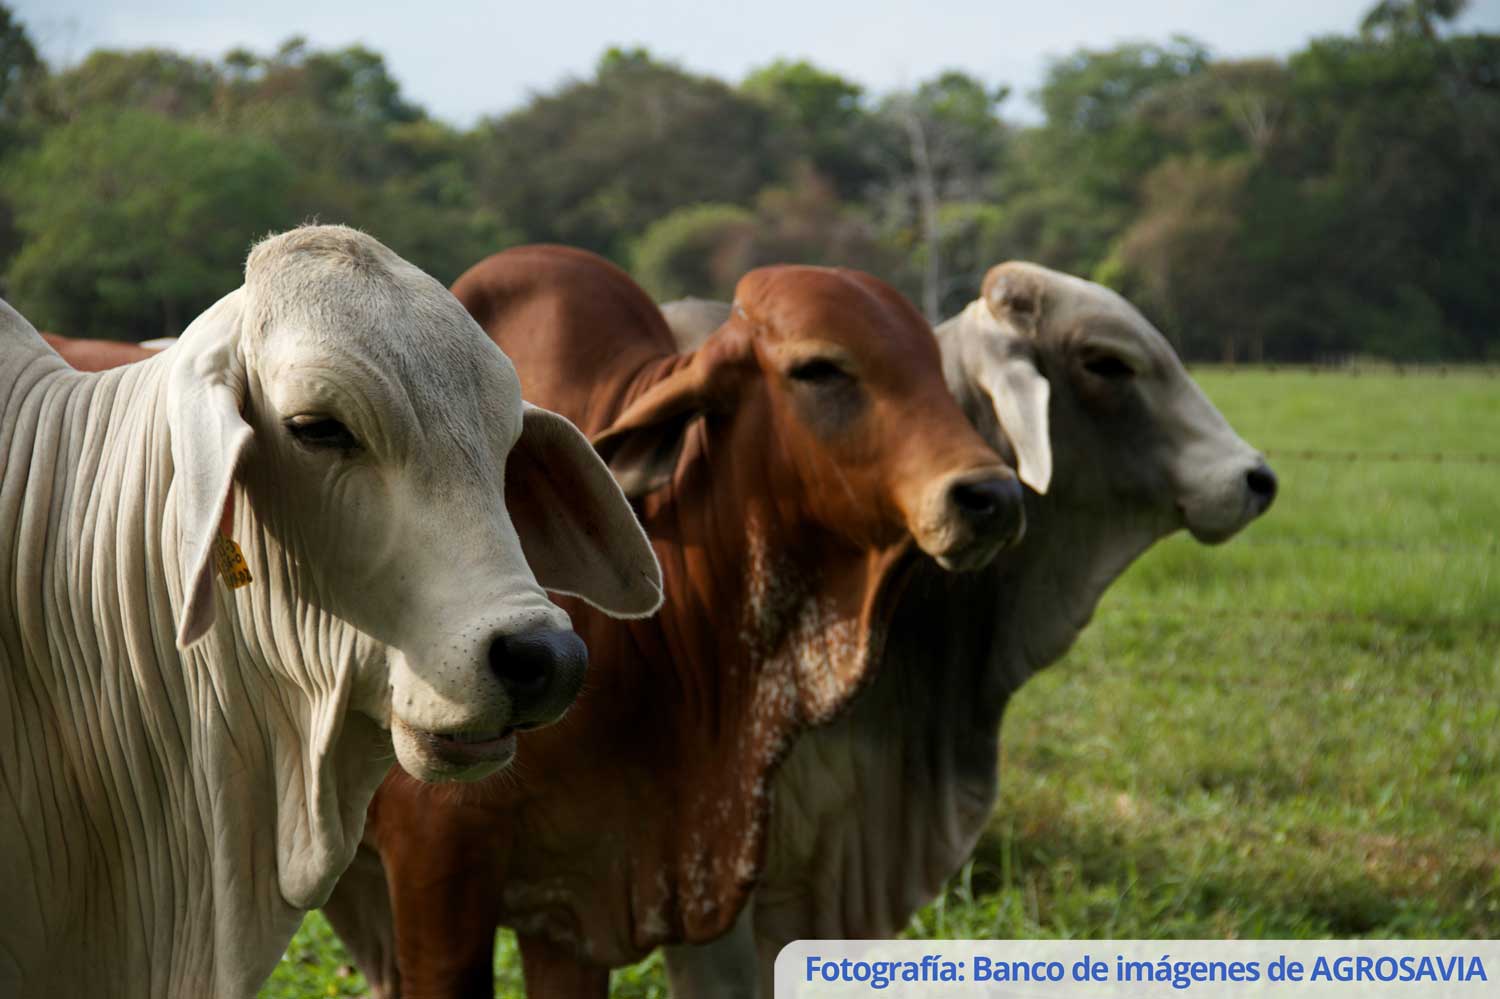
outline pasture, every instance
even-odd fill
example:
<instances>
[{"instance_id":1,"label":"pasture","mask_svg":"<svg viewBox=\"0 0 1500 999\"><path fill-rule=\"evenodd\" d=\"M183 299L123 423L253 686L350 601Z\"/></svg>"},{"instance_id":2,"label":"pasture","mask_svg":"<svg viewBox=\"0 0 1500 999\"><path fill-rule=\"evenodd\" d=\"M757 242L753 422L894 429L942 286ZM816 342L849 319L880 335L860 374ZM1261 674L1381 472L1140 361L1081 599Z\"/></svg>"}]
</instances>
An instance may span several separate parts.
<instances>
[{"instance_id":1,"label":"pasture","mask_svg":"<svg viewBox=\"0 0 1500 999\"><path fill-rule=\"evenodd\" d=\"M1011 705L1005 726L1001 803L974 861L908 932L931 937L1105 937L1496 936L1500 934L1500 515L1500 380L1492 372L1346 373L1199 368L1194 374L1241 435L1267 453L1281 480L1281 496L1268 516L1224 547L1204 548L1181 534L1155 547L1114 586L1071 654L1032 681ZM362 995L364 988L320 915L308 919L261 999ZM615 975L617 996L665 996L660 960ZM519 965L507 941L496 952L501 994L520 994Z\"/></svg>"}]
</instances>

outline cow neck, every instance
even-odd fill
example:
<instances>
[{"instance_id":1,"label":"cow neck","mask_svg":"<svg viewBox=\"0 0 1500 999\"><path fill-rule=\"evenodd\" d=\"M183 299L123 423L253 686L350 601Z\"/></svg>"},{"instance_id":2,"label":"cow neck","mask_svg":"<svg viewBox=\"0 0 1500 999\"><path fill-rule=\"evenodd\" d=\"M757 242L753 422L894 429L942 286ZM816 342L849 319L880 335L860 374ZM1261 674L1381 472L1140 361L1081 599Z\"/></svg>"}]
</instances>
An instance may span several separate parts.
<instances>
[{"instance_id":1,"label":"cow neck","mask_svg":"<svg viewBox=\"0 0 1500 999\"><path fill-rule=\"evenodd\" d=\"M163 366L155 364L89 376L55 368L6 402L7 465L0 507L0 563L15 569L16 577L0 597L0 636L5 644L0 727L12 734L14 754L7 754L5 787L28 789L0 825L6 859L15 862L18 842L32 849L25 871L6 871L2 880L30 899L8 905L2 934L21 963L23 992L62 994L168 994L177 971L212 976L212 956L180 954L173 941L182 926L154 922L161 905L137 910L139 896L165 898L173 908L203 891L182 858L197 846L182 835L182 821L202 808L192 781L190 698L172 647L173 620L160 548L162 500L170 483L171 459L165 436L139 432L155 422L164 398Z\"/></svg>"},{"instance_id":2,"label":"cow neck","mask_svg":"<svg viewBox=\"0 0 1500 999\"><path fill-rule=\"evenodd\" d=\"M1003 657L990 659L983 681L984 701L998 710L1034 674L1062 657L1087 625L1105 591L1163 532L1150 517L1134 516L1126 509L1069 505L1057 499L1028 494L1028 515L1035 527L1012 556L1002 555L993 569L998 603L1013 608L1008 619L997 619L987 644Z\"/></svg>"},{"instance_id":3,"label":"cow neck","mask_svg":"<svg viewBox=\"0 0 1500 999\"><path fill-rule=\"evenodd\" d=\"M301 748L309 739L338 742L338 717L289 696L272 678L287 671L287 614L268 605L265 585L240 590L244 603L218 595L219 621L204 642L182 654L173 642L183 588L178 565L164 358L88 376L42 361L28 365L0 393L9 441L0 498L0 564L16 567L16 579L0 595L0 730L14 735L4 784L20 796L0 820L0 879L24 901L0 918L0 931L20 961L39 961L11 970L0 956L0 985L10 972L24 975L24 992L107 996L250 995L272 969L303 914L285 899L289 831L301 827L311 861L326 868L338 858L316 834L340 803L334 781L321 779ZM285 558L258 528L243 491L237 488L235 531L258 582L286 576ZM358 842L358 821L381 773L335 766L356 790L342 805L355 821L346 852ZM304 632L307 651L352 653L347 636ZM338 871L325 870L329 889Z\"/></svg>"},{"instance_id":4,"label":"cow neck","mask_svg":"<svg viewBox=\"0 0 1500 999\"><path fill-rule=\"evenodd\" d=\"M758 689L770 702L769 685L793 685L796 695L786 715L788 723L803 724L825 722L840 710L858 683L880 636L872 633L880 618L872 613L878 601L889 597L898 576L893 571L909 548L904 542L885 550L860 549L824 528L809 524L797 498L803 490L776 461L777 444L760 438L762 421L742 415L733 427L702 420L690 432L682 470L670 489L646 507L648 533L667 541L657 551L669 567L671 598L662 613L671 658L701 676L707 663L719 663L711 678L731 706ZM698 564L691 561L703 551L714 552L713 560Z\"/></svg>"},{"instance_id":5,"label":"cow neck","mask_svg":"<svg viewBox=\"0 0 1500 999\"><path fill-rule=\"evenodd\" d=\"M1026 539L977 574L952 574L923 559L896 610L883 661L870 688L841 722L803 738L778 785L778 817L769 877L756 902L756 932L782 942L800 936L890 936L964 864L990 819L997 787L999 727L1008 700L1032 675L1064 654L1088 621L1103 591L1157 535L1152 525L1131 523L1098 511L1072 509L1028 491Z\"/></svg>"},{"instance_id":6,"label":"cow neck","mask_svg":"<svg viewBox=\"0 0 1500 999\"><path fill-rule=\"evenodd\" d=\"M574 710L589 732L621 731L630 745L582 760L605 796L615 787L650 788L622 801L618 825L628 838L628 871L602 856L599 867L625 880L616 892L590 884L581 890L573 912L594 960L620 964L663 942L708 939L724 931L744 906L763 863L772 777L798 730L832 718L860 686L883 636L873 624L882 619L906 546L871 554L800 523L775 463L772 442L752 439L761 422L742 408L734 421L711 416L690 427L679 472L672 485L647 497L640 510L662 566L668 600L656 617L622 626L575 614L594 655L592 689ZM522 914L524 898L541 892L518 884L529 877L518 862L506 890L514 925L542 928ZM518 767L556 776L523 747ZM595 904L600 897L618 900L625 907L602 913ZM662 376L681 361L662 362L652 373ZM601 780L600 761L615 771Z\"/></svg>"}]
</instances>

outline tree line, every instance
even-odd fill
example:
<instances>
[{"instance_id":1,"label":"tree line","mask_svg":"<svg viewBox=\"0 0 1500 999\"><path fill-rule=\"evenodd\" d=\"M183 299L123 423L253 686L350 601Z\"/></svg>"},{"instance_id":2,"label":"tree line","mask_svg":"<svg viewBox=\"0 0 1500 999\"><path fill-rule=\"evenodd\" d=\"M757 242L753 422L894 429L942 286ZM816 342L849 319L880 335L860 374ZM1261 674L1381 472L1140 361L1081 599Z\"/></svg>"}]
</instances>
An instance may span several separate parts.
<instances>
[{"instance_id":1,"label":"tree line","mask_svg":"<svg viewBox=\"0 0 1500 999\"><path fill-rule=\"evenodd\" d=\"M73 67L48 68L10 10L0 3L0 293L43 327L72 335L134 340L174 334L237 280L253 239L312 218L366 229L445 282L488 253L522 242L561 242L598 251L626 267L657 297L728 297L743 271L767 262L836 263L867 269L894 282L933 319L951 315L972 297L988 265L1025 258L1101 281L1129 296L1193 359L1318 361L1362 354L1404 360L1500 359L1500 35L1452 31L1464 0L1382 0L1349 34L1316 39L1286 59L1222 60L1188 37L1076 53L1053 61L1036 95L1041 121L1022 125L1002 114L1009 89L962 72L945 72L906 90L881 94L806 62L776 61L733 83L690 72L641 49L609 49L591 72L464 130L439 121L405 97L379 54L359 46L321 51L294 37L269 54L236 49L213 61L162 50L95 51Z\"/></svg>"}]
</instances>

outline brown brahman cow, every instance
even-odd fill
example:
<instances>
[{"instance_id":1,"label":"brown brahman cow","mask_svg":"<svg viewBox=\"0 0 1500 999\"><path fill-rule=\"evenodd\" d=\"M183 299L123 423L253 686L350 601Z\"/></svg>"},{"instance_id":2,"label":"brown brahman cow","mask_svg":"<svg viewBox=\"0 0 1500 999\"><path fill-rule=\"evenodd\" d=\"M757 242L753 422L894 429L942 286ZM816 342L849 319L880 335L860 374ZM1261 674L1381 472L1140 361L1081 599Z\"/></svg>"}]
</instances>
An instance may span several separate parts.
<instances>
[{"instance_id":1,"label":"brown brahman cow","mask_svg":"<svg viewBox=\"0 0 1500 999\"><path fill-rule=\"evenodd\" d=\"M495 928L517 929L529 991L536 996L606 995L609 968L637 960L660 944L710 940L732 927L763 867L773 772L800 730L829 720L846 704L880 654L887 619L916 546L949 568L976 568L1022 534L1020 485L966 420L944 384L937 344L916 310L888 285L855 271L799 267L757 269L739 282L735 311L698 351L680 356L658 309L626 274L592 254L555 247L515 249L489 258L461 277L453 290L517 365L526 398L563 412L588 433L640 510L663 567L667 602L655 619L617 623L575 601L563 601L593 658L587 688L562 724L526 736L515 771L504 778L437 794L393 773L371 808L364 858L343 880L326 911L380 995L490 995Z\"/></svg>"}]
</instances>

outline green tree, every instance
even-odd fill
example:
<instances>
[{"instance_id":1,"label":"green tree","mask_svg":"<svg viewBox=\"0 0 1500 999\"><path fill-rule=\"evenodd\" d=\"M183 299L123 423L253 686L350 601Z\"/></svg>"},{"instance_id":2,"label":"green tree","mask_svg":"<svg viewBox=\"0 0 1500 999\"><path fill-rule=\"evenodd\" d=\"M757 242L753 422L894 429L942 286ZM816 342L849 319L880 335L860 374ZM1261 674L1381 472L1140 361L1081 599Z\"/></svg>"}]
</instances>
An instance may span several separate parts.
<instances>
[{"instance_id":1,"label":"green tree","mask_svg":"<svg viewBox=\"0 0 1500 999\"><path fill-rule=\"evenodd\" d=\"M1123 235L1111 259L1101 269L1102 274L1125 286L1137 303L1157 317L1176 340L1180 349L1192 356L1212 356L1217 349L1223 361L1242 360L1248 327L1255 317L1245 315L1246 296L1241 286L1247 278L1241 235L1245 189L1250 164L1244 159L1172 158L1156 167L1143 182L1144 209ZM1254 338L1251 353L1263 357L1263 343Z\"/></svg>"},{"instance_id":2,"label":"green tree","mask_svg":"<svg viewBox=\"0 0 1500 999\"><path fill-rule=\"evenodd\" d=\"M261 136L281 150L294 167L294 181L287 195L287 211L292 218L343 222L370 232L447 283L476 261L516 239L497 213L479 209L474 187L475 139L428 117L423 110L405 99L381 56L360 46L331 51L311 50L302 38L291 38L265 57L240 49L227 54L220 69L222 81L217 121L234 132Z\"/></svg>"},{"instance_id":3,"label":"green tree","mask_svg":"<svg viewBox=\"0 0 1500 999\"><path fill-rule=\"evenodd\" d=\"M219 86L219 75L214 63L156 48L125 52L105 50L94 51L78 65L51 77L41 100L43 116L54 122L64 122L96 112L136 109L184 120L198 118L212 111Z\"/></svg>"},{"instance_id":4,"label":"green tree","mask_svg":"<svg viewBox=\"0 0 1500 999\"><path fill-rule=\"evenodd\" d=\"M602 58L593 79L569 83L553 93L536 96L526 108L480 126L476 157L477 198L482 207L514 225L522 239L570 243L624 260L632 243L652 223L680 207L703 203L746 203L775 175L775 163L767 148L771 117L762 105L709 78L692 75L639 51L612 50Z\"/></svg>"},{"instance_id":5,"label":"green tree","mask_svg":"<svg viewBox=\"0 0 1500 999\"><path fill-rule=\"evenodd\" d=\"M984 276L994 264L1024 256L1021 248L1013 244L1005 206L984 201L956 201L943 205L940 216L941 252L944 263L944 279L939 291L938 315L945 318L954 315L977 296ZM918 253L912 257L914 266L923 263Z\"/></svg>"},{"instance_id":6,"label":"green tree","mask_svg":"<svg viewBox=\"0 0 1500 999\"><path fill-rule=\"evenodd\" d=\"M377 237L448 285L478 260L522 240L502 216L478 206L473 179L473 139L442 123L425 119L392 126L387 131L384 155L390 159L389 174L368 186L361 197L349 200L343 217Z\"/></svg>"},{"instance_id":7,"label":"green tree","mask_svg":"<svg viewBox=\"0 0 1500 999\"><path fill-rule=\"evenodd\" d=\"M15 18L10 8L0 2L0 130L15 122L21 117L31 90L45 74L45 68L23 26Z\"/></svg>"},{"instance_id":8,"label":"green tree","mask_svg":"<svg viewBox=\"0 0 1500 999\"><path fill-rule=\"evenodd\" d=\"M1283 263L1294 261L1316 276L1320 297L1309 305L1325 315L1338 350L1360 349L1368 328L1365 305L1417 317L1432 313L1420 300L1434 302L1442 316L1440 337L1427 322L1412 323L1410 341L1398 350L1391 335L1381 336L1384 351L1406 356L1432 356L1446 350L1473 357L1483 356L1495 338L1500 301L1491 262L1500 258L1500 93L1494 69L1500 65L1500 37L1475 36L1433 41L1423 37L1398 36L1382 41L1324 38L1293 57L1289 64L1295 83L1293 126L1272 164L1278 176L1298 182L1293 204L1299 214L1320 224L1300 245L1268 231L1256 259L1270 260L1270 244L1276 243Z\"/></svg>"},{"instance_id":9,"label":"green tree","mask_svg":"<svg viewBox=\"0 0 1500 999\"><path fill-rule=\"evenodd\" d=\"M896 263L866 212L839 199L832 185L813 170L799 170L788 184L764 189L756 198L755 206L758 228L744 268L780 263L851 267L889 276L896 271Z\"/></svg>"},{"instance_id":10,"label":"green tree","mask_svg":"<svg viewBox=\"0 0 1500 999\"><path fill-rule=\"evenodd\" d=\"M9 7L0 2L0 174L6 169L6 163L29 145L28 122L38 93L46 79L46 68L24 28L15 18ZM9 201L0 194L0 297L7 292L2 278L5 267L20 245L14 224L14 211Z\"/></svg>"},{"instance_id":11,"label":"green tree","mask_svg":"<svg viewBox=\"0 0 1500 999\"><path fill-rule=\"evenodd\" d=\"M759 102L769 113L777 136L776 155L789 162L806 162L833 185L841 198L853 200L862 197L871 183L880 177L879 126L864 105L864 88L854 82L801 61L778 60L749 74L740 85L740 92ZM784 167L783 171L789 178L791 171Z\"/></svg>"},{"instance_id":12,"label":"green tree","mask_svg":"<svg viewBox=\"0 0 1500 999\"><path fill-rule=\"evenodd\" d=\"M946 241L941 227L946 204L956 201L972 201L981 196L1005 155L1008 132L998 116L997 107L1008 95L1008 88L990 88L968 74L948 70L909 93L893 93L881 104L880 117L886 128L886 181L880 194L881 216L887 242L908 248L910 266L897 279L913 296L931 321L939 321L945 292L952 282L943 253Z\"/></svg>"},{"instance_id":13,"label":"green tree","mask_svg":"<svg viewBox=\"0 0 1500 999\"><path fill-rule=\"evenodd\" d=\"M896 260L880 242L875 228L862 213L840 200L827 180L805 163L789 185L765 188L756 199L753 212L733 205L697 205L677 210L650 227L635 248L632 261L635 274L658 300L692 296L729 299L738 280L749 269L769 264L790 263L854 267L880 274L894 273Z\"/></svg>"},{"instance_id":14,"label":"green tree","mask_svg":"<svg viewBox=\"0 0 1500 999\"><path fill-rule=\"evenodd\" d=\"M634 247L631 256L631 273L657 300L666 301L690 296L729 300L738 277L746 270L758 225L752 211L735 205L703 204L678 209L651 225Z\"/></svg>"},{"instance_id":15,"label":"green tree","mask_svg":"<svg viewBox=\"0 0 1500 999\"><path fill-rule=\"evenodd\" d=\"M445 281L511 241L563 241L631 260L655 293L726 295L744 269L778 260L857 265L888 277L936 317L960 307L991 263L1020 257L1107 280L1138 299L1191 356L1319 357L1366 350L1401 357L1500 355L1500 71L1500 36L1452 31L1463 0L1380 0L1356 32L1316 40L1286 60L1212 61L1203 46L1184 38L1075 53L1053 63L1037 96L1042 124L1016 128L999 115L1005 90L953 71L876 100L857 83L804 62L774 61L733 87L660 61L641 48L606 51L593 72L466 132L434 120L404 95L380 54L358 46L320 51L295 37L268 54L237 49L214 61L157 50L97 53L51 76L8 9L0 4L0 270L9 291L66 331L139 336L173 328L236 278L241 250L257 232L315 217L367 229Z\"/></svg>"},{"instance_id":16,"label":"green tree","mask_svg":"<svg viewBox=\"0 0 1500 999\"><path fill-rule=\"evenodd\" d=\"M1361 24L1362 35L1376 40L1407 37L1417 37L1430 41L1436 40L1439 22L1452 22L1469 7L1468 0L1381 0L1365 16Z\"/></svg>"},{"instance_id":17,"label":"green tree","mask_svg":"<svg viewBox=\"0 0 1500 999\"><path fill-rule=\"evenodd\" d=\"M1273 59L1213 62L1190 75L1155 86L1141 96L1136 112L1141 122L1153 132L1164 146L1216 157L1246 154L1263 159L1278 143L1292 104L1292 79L1285 65Z\"/></svg>"},{"instance_id":18,"label":"green tree","mask_svg":"<svg viewBox=\"0 0 1500 999\"><path fill-rule=\"evenodd\" d=\"M1495 341L1500 298L1486 273L1500 253L1500 89L1496 85L1500 40L1487 36L1440 38L1415 28L1317 40L1282 65L1263 61L1217 63L1151 89L1139 100L1132 124L1169 155L1140 182L1141 200L1100 274L1138 296L1192 356L1268 355L1300 359L1367 351L1398 358L1482 357Z\"/></svg>"},{"instance_id":19,"label":"green tree","mask_svg":"<svg viewBox=\"0 0 1500 999\"><path fill-rule=\"evenodd\" d=\"M275 149L254 138L225 136L144 111L88 114L50 131L38 148L23 154L5 179L5 192L18 207L17 224L25 242L6 274L13 304L41 326L71 335L133 340L180 333L197 313L240 282L244 257L253 239L289 223L284 208L293 173Z\"/></svg>"},{"instance_id":20,"label":"green tree","mask_svg":"<svg viewBox=\"0 0 1500 999\"><path fill-rule=\"evenodd\" d=\"M1103 51L1082 50L1052 63L1036 97L1046 121L1020 138L1002 191L1013 226L1012 242L1027 247L1027 257L1074 273L1091 274L1108 255L1114 239L1128 226L1138 208L1142 181L1151 168L1183 148L1162 135L1141 111L1156 89L1192 77L1209 64L1205 47L1180 36L1166 45L1130 44Z\"/></svg>"}]
</instances>

